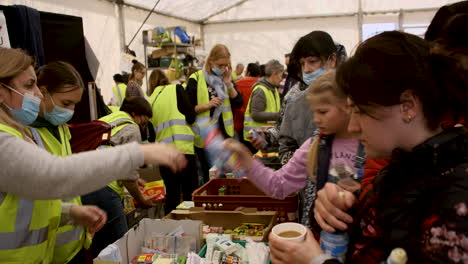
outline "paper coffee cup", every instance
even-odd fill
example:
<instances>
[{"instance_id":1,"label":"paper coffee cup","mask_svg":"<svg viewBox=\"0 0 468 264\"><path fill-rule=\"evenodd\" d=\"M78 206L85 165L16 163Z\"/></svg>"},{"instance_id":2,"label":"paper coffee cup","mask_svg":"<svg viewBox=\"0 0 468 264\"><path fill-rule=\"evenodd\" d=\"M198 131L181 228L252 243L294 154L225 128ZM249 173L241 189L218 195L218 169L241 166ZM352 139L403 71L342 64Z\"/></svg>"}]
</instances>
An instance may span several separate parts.
<instances>
[{"instance_id":1,"label":"paper coffee cup","mask_svg":"<svg viewBox=\"0 0 468 264\"><path fill-rule=\"evenodd\" d=\"M304 225L296 223L291 223L287 222L289 223L282 223L277 225L273 227L272 232L275 236L281 239L296 242L303 242L307 233L307 229Z\"/></svg>"}]
</instances>

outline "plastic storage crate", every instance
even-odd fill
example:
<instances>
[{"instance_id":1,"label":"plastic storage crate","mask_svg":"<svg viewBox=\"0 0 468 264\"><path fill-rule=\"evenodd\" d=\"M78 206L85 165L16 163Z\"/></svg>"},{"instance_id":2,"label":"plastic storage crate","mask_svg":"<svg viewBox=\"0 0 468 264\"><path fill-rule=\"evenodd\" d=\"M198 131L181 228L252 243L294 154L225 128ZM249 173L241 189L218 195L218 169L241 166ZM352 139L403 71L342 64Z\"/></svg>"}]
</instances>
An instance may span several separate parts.
<instances>
[{"instance_id":1,"label":"plastic storage crate","mask_svg":"<svg viewBox=\"0 0 468 264\"><path fill-rule=\"evenodd\" d=\"M298 199L297 194L290 195L283 200L279 200L268 197L266 194L259 189L249 180L245 178L239 179L218 178L211 180L201 187L193 192L192 197L196 207L202 207L208 210L235 210L242 207L249 208L257 208L258 211L278 211L278 222L293 221L297 221ZM225 186L224 195L219 195L219 189Z\"/></svg>"}]
</instances>

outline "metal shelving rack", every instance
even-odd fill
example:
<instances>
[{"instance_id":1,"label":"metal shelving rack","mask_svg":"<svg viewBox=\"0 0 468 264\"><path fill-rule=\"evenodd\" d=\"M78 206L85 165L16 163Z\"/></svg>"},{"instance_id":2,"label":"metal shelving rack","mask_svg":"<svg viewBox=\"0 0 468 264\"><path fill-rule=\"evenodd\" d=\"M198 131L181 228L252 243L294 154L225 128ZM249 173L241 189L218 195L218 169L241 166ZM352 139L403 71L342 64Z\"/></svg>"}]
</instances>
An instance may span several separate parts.
<instances>
[{"instance_id":1,"label":"metal shelving rack","mask_svg":"<svg viewBox=\"0 0 468 264\"><path fill-rule=\"evenodd\" d=\"M171 56L171 58L175 58L181 54L185 54L185 55L189 54L194 57L196 56L196 46L193 44L176 43L176 42L167 43L153 42L151 36L150 30L145 30L142 32L143 36L143 44L144 48L145 66L148 72L158 68L160 69L167 70L169 67L149 67L148 58L149 53L148 50L150 48L158 49L173 48L174 52ZM147 91L148 89L148 73L146 76ZM174 41L175 38L176 40L174 32L171 37Z\"/></svg>"}]
</instances>

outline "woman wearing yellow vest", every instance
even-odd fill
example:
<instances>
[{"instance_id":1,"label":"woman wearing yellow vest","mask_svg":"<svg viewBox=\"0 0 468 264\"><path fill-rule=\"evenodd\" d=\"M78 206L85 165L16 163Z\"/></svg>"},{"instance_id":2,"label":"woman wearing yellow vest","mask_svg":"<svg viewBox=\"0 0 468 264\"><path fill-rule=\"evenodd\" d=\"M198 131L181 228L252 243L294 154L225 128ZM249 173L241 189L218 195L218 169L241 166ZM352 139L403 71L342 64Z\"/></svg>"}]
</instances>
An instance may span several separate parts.
<instances>
[{"instance_id":1,"label":"woman wearing yellow vest","mask_svg":"<svg viewBox=\"0 0 468 264\"><path fill-rule=\"evenodd\" d=\"M107 186L95 192L82 196L83 204L95 205L104 210L108 216L108 220L105 226L100 231L95 234L92 247L93 257L97 256L101 250L120 238L128 231L128 227L125 214L122 200L125 187L138 203L139 206L148 207L153 207L158 204L152 200L155 197L149 197L145 198L139 190L139 185L144 185L145 181L138 179L143 182L131 181L114 181ZM141 143L142 139L141 135L141 131L145 131L147 122L152 116L151 105L142 97L126 97L118 111L99 119L109 124L113 127L111 132L110 145L115 146L133 142Z\"/></svg>"},{"instance_id":2,"label":"woman wearing yellow vest","mask_svg":"<svg viewBox=\"0 0 468 264\"><path fill-rule=\"evenodd\" d=\"M225 137L233 137L234 133L233 116L231 108L241 108L243 103L242 97L237 91L231 77L232 69L230 59L230 53L227 47L222 44L217 44L211 50L205 64L204 69L195 73L190 76L186 89L191 102L195 107L195 111L197 115L196 121L193 127L193 131L195 135L195 150L200 163L204 181L208 181L208 175L209 165L203 150L203 143L200 137L199 125L211 119L217 121Z\"/></svg>"},{"instance_id":3,"label":"woman wearing yellow vest","mask_svg":"<svg viewBox=\"0 0 468 264\"><path fill-rule=\"evenodd\" d=\"M171 166L176 170L185 166L184 158L175 148L162 144L155 144L144 146L133 144L107 150L90 152L66 157L57 157L36 146L28 136L24 126L34 122L38 114L42 95L37 86L33 59L18 49L0 48L0 150L0 163L2 167L0 174L0 263L51 263L55 244L56 233L60 220L67 222L60 214L70 215L74 222L87 227L91 233L99 229L105 219L97 210L86 211L79 206L67 206L62 208L60 200L41 200L45 199L63 199L80 195L95 190L116 179L134 178L133 172L144 163Z\"/></svg>"},{"instance_id":4,"label":"woman wearing yellow vest","mask_svg":"<svg viewBox=\"0 0 468 264\"><path fill-rule=\"evenodd\" d=\"M161 167L160 171L165 183L167 193L165 207L165 213L168 214L178 206L181 201L181 192L183 200L192 200L192 192L198 188L198 178L197 167L194 150L194 135L190 126L195 122L196 114L193 106L184 90L183 85L164 85L155 87L154 91L149 100L153 112L153 116L150 121L153 124L157 142L167 143L175 145L177 149L184 153L188 162L186 168L181 172L174 174L169 170Z\"/></svg>"},{"instance_id":5,"label":"woman wearing yellow vest","mask_svg":"<svg viewBox=\"0 0 468 264\"><path fill-rule=\"evenodd\" d=\"M284 66L280 64L278 60L270 60L265 66L265 77L260 79L253 87L252 93L247 106L244 119L244 129L243 134L244 140L249 141L251 140L246 136L248 136L251 129L255 130L262 129L263 126L267 126L269 121L275 121L279 118L280 104L280 98L278 88L281 82L284 70Z\"/></svg>"},{"instance_id":6,"label":"woman wearing yellow vest","mask_svg":"<svg viewBox=\"0 0 468 264\"><path fill-rule=\"evenodd\" d=\"M114 74L113 79L115 84L116 85L112 87L113 92L113 96L111 101L111 105L109 107L113 112L118 110L122 104L123 100L125 99L127 87L128 78L128 74L126 79L125 75L118 74Z\"/></svg>"}]
</instances>

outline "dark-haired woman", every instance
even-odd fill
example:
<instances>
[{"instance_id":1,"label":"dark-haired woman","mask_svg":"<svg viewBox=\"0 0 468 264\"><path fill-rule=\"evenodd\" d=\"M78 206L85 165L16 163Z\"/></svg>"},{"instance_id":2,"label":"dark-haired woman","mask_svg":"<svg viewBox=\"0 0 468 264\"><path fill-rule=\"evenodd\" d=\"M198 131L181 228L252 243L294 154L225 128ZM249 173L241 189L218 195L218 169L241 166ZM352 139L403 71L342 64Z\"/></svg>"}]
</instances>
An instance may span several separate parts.
<instances>
[{"instance_id":1,"label":"dark-haired woman","mask_svg":"<svg viewBox=\"0 0 468 264\"><path fill-rule=\"evenodd\" d=\"M394 31L382 33L361 44L354 55L337 70L337 81L350 97L349 102L353 110L349 130L357 135L363 143L369 158L391 157L390 163L375 178L372 189L365 193L365 200L354 208L349 208L354 202L353 196L329 183L318 194L314 212L317 221L323 229L333 233L336 227L349 232L350 238L346 263L379 263L386 260L393 248L401 247L408 253L408 263L466 263L468 254L468 207L468 131L463 127L443 129L442 122L447 114L457 112L466 117L468 98L456 96L467 87L466 72L453 71L457 63L444 56L431 54L429 46L425 41L413 35ZM276 263L339 263L323 253L315 239L309 234L305 243L299 246L270 237L272 260Z\"/></svg>"},{"instance_id":2,"label":"dark-haired woman","mask_svg":"<svg viewBox=\"0 0 468 264\"><path fill-rule=\"evenodd\" d=\"M83 203L95 205L105 210L108 216L108 220L105 226L94 236L92 249L94 258L107 246L123 236L128 230L128 228L123 206L124 186L128 191L140 205L148 208L158 205L151 199L155 197L144 197L139 190L139 186L144 186L144 181L140 179L136 181L114 181L102 189L92 193L82 196ZM149 120L152 116L152 109L146 98L135 96L125 98L119 111L103 117L100 120L112 125L110 144L112 146L116 146L134 142L141 143L142 141L141 131L145 131Z\"/></svg>"},{"instance_id":3,"label":"dark-haired woman","mask_svg":"<svg viewBox=\"0 0 468 264\"><path fill-rule=\"evenodd\" d=\"M146 70L145 66L141 63L135 60L133 60L133 65L131 70L131 74L128 81L127 86L126 93L125 97L137 96L144 97L144 92L143 94L142 88L143 80L146 74Z\"/></svg>"}]
</instances>

